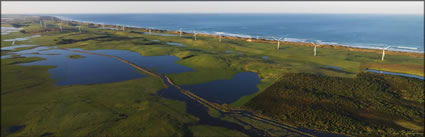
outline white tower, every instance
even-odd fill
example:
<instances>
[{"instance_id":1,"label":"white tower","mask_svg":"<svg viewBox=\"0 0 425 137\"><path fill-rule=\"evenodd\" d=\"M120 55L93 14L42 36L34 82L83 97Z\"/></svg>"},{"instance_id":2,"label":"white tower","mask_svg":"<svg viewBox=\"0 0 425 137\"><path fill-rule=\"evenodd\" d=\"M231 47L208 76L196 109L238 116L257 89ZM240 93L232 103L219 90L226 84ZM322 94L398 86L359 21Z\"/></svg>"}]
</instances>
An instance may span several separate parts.
<instances>
[{"instance_id":1,"label":"white tower","mask_svg":"<svg viewBox=\"0 0 425 137\"><path fill-rule=\"evenodd\" d=\"M194 40L197 40L197 34L194 30L193 35L194 33Z\"/></svg>"},{"instance_id":2,"label":"white tower","mask_svg":"<svg viewBox=\"0 0 425 137\"><path fill-rule=\"evenodd\" d=\"M314 42L311 43L314 45L314 56L318 55L316 54L317 44Z\"/></svg>"},{"instance_id":3,"label":"white tower","mask_svg":"<svg viewBox=\"0 0 425 137\"><path fill-rule=\"evenodd\" d=\"M278 38L278 39L274 37L272 37L273 39L277 41L277 50L281 49L280 48L280 41L284 38L282 37Z\"/></svg>"},{"instance_id":4,"label":"white tower","mask_svg":"<svg viewBox=\"0 0 425 137\"><path fill-rule=\"evenodd\" d=\"M381 61L384 61L385 53L385 49L389 48L391 47L386 47L382 49L383 51L382 52L382 56Z\"/></svg>"},{"instance_id":5,"label":"white tower","mask_svg":"<svg viewBox=\"0 0 425 137\"><path fill-rule=\"evenodd\" d=\"M153 34L152 33L152 31L150 27L149 29L149 35Z\"/></svg>"}]
</instances>

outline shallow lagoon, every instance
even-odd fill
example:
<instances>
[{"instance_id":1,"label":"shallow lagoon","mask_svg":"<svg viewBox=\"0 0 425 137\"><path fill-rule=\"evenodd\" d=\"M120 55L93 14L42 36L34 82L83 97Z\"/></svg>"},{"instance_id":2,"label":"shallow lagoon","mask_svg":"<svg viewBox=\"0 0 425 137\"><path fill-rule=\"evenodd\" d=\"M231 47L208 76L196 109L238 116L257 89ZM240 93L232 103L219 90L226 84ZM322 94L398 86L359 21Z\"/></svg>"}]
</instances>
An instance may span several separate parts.
<instances>
[{"instance_id":1,"label":"shallow lagoon","mask_svg":"<svg viewBox=\"0 0 425 137\"><path fill-rule=\"evenodd\" d=\"M58 85L88 84L106 83L123 81L147 76L132 67L113 58L95 55L80 53L58 49L50 49L46 47L38 47L33 49L16 52L14 53L27 57L36 57L47 58L45 60L21 64L22 65L52 65L57 67L48 70L51 75L52 73L52 77L57 80ZM97 50L93 51L87 51L90 52L118 56L129 61L148 69L162 73L179 73L189 71L193 69L174 63L180 59L173 56L141 56L140 54L133 52L121 50ZM86 58L74 59L70 59L68 56L72 54L77 54L85 57ZM77 51L82 49L73 49ZM31 54L36 53L38 54Z\"/></svg>"},{"instance_id":2,"label":"shallow lagoon","mask_svg":"<svg viewBox=\"0 0 425 137\"><path fill-rule=\"evenodd\" d=\"M218 80L210 82L192 85L185 85L181 87L186 89L199 96L213 102L222 104L225 103L231 103L239 99L240 97L254 93L258 91L256 85L260 83L260 80L257 73L252 72L238 72L233 78L229 80Z\"/></svg>"},{"instance_id":3,"label":"shallow lagoon","mask_svg":"<svg viewBox=\"0 0 425 137\"><path fill-rule=\"evenodd\" d=\"M56 84L61 85L86 84L107 83L111 82L115 82L133 79L138 78L147 77L140 72L137 72L134 68L117 60L107 57L100 56L87 54L77 53L79 55L86 56L82 59L70 59L68 56L72 54L77 54L74 52L58 49L46 50L42 51L43 47L33 49L21 52L21 55L27 57L39 57L47 59L45 60L21 64L19 65L51 65L57 67L48 70L52 77L57 80ZM42 54L22 54L25 53L32 53L37 52ZM60 55L43 55L46 54L52 54L52 53Z\"/></svg>"}]
</instances>

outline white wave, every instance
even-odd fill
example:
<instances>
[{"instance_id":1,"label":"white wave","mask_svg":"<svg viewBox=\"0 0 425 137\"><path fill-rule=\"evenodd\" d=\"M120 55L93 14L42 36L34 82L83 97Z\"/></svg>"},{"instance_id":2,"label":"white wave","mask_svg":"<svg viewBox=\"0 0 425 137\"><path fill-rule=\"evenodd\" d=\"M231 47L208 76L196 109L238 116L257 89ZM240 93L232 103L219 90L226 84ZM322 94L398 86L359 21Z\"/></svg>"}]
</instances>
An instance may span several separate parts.
<instances>
[{"instance_id":1,"label":"white wave","mask_svg":"<svg viewBox=\"0 0 425 137\"><path fill-rule=\"evenodd\" d=\"M335 42L326 42L319 40L315 40L316 42L320 44L331 45L341 45L339 43Z\"/></svg>"},{"instance_id":2,"label":"white wave","mask_svg":"<svg viewBox=\"0 0 425 137\"><path fill-rule=\"evenodd\" d=\"M203 32L207 34L218 35L228 36L237 37L247 38L251 38L254 37L250 35L238 34L234 33L220 32Z\"/></svg>"},{"instance_id":3,"label":"white wave","mask_svg":"<svg viewBox=\"0 0 425 137\"><path fill-rule=\"evenodd\" d=\"M307 42L307 39L293 38L284 38L283 41L294 42Z\"/></svg>"},{"instance_id":4,"label":"white wave","mask_svg":"<svg viewBox=\"0 0 425 137\"><path fill-rule=\"evenodd\" d=\"M419 48L407 47L401 46L397 46L397 48L403 49L416 50Z\"/></svg>"}]
</instances>

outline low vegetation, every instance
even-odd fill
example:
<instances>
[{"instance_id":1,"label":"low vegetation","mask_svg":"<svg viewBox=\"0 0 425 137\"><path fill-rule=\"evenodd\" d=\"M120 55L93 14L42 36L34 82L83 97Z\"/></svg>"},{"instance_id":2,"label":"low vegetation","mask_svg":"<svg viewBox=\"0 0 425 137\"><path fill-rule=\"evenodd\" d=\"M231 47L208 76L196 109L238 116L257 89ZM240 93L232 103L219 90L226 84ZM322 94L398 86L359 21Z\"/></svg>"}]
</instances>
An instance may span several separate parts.
<instances>
[{"instance_id":1,"label":"low vegetation","mask_svg":"<svg viewBox=\"0 0 425 137\"><path fill-rule=\"evenodd\" d=\"M77 54L71 54L73 55L69 55L68 58L75 59L83 58L85 57Z\"/></svg>"},{"instance_id":2,"label":"low vegetation","mask_svg":"<svg viewBox=\"0 0 425 137\"><path fill-rule=\"evenodd\" d=\"M348 78L334 77L318 74L296 73L288 73L275 83L245 105L245 107L256 111L300 126L349 135L354 136L408 136L423 135L424 119L423 120L424 110L424 85L422 80L397 76L368 73L359 73L356 78Z\"/></svg>"}]
</instances>

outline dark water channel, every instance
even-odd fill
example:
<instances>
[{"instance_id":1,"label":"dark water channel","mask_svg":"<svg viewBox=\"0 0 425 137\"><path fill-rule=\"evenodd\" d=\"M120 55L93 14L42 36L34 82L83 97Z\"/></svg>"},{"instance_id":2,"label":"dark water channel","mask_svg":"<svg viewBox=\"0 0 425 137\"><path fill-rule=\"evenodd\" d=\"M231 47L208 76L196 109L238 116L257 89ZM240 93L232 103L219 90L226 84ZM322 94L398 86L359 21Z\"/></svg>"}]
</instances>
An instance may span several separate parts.
<instances>
[{"instance_id":1,"label":"dark water channel","mask_svg":"<svg viewBox=\"0 0 425 137\"><path fill-rule=\"evenodd\" d=\"M186 126L191 126L199 124L200 125L208 125L222 127L239 131L240 132L244 133L250 136L260 136L264 135L264 132L260 130L248 130L243 127L243 126L230 122L222 120L218 118L212 117L208 114L208 108L205 107L199 103L183 94L176 88L172 86L171 87L158 91L158 95L170 99L182 101L186 103L187 113L188 113L195 116L199 118L199 122L195 123L197 124L188 125Z\"/></svg>"}]
</instances>

